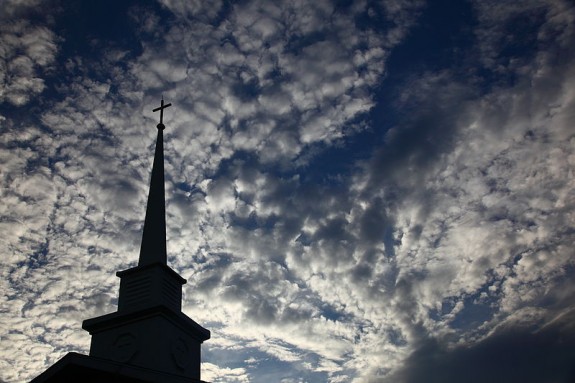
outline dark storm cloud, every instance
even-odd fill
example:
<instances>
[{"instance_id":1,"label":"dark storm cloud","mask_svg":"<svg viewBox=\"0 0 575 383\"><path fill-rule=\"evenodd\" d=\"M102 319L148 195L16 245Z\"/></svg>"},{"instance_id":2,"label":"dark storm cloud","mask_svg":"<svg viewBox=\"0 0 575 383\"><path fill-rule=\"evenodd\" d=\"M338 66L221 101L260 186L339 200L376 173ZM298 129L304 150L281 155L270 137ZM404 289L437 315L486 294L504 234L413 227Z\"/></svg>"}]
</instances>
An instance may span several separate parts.
<instances>
[{"instance_id":1,"label":"dark storm cloud","mask_svg":"<svg viewBox=\"0 0 575 383\"><path fill-rule=\"evenodd\" d=\"M385 379L385 382L407 383L424 381L449 383L465 381L470 382L561 382L570 383L575 381L575 334L572 325L565 323L574 319L572 312L569 318L562 318L561 323L554 323L550 326L542 329L524 328L505 328L494 333L487 338L473 345L457 346L449 348L432 339L423 341L410 356L400 371Z\"/></svg>"}]
</instances>

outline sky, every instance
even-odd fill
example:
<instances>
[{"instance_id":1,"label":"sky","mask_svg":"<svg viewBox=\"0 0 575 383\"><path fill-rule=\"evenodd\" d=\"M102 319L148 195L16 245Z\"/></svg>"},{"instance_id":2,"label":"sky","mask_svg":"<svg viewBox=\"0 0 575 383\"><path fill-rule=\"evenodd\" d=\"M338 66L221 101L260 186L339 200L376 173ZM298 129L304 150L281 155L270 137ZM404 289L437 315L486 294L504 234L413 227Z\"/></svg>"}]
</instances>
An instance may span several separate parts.
<instances>
[{"instance_id":1,"label":"sky","mask_svg":"<svg viewBox=\"0 0 575 383\"><path fill-rule=\"evenodd\" d=\"M214 382L349 383L480 382L575 383L575 376L575 92L575 4L568 0L522 0L244 1L157 0L127 1L1 0L0 13L0 382L27 382L70 351L88 353L90 336L80 328L83 320L116 311L119 281L114 272L137 265L158 119L155 109L163 98L172 105L164 114L168 264L189 281L184 287L183 312L211 331L211 339L203 344L202 380Z\"/></svg>"}]
</instances>

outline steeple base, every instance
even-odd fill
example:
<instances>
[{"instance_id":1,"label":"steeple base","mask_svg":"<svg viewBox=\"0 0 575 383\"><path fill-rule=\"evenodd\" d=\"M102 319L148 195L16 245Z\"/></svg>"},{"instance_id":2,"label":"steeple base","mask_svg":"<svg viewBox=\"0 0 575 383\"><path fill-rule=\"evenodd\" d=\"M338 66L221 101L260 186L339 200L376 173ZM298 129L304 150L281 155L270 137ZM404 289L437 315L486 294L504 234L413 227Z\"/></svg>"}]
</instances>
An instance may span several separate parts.
<instances>
[{"instance_id":1,"label":"steeple base","mask_svg":"<svg viewBox=\"0 0 575 383\"><path fill-rule=\"evenodd\" d=\"M114 313L83 321L82 327L92 335L90 351L90 356L110 360L128 365L141 367L198 380L200 379L201 347L202 342L210 338L210 332L182 313L173 311L165 306L160 305L144 309Z\"/></svg>"}]
</instances>

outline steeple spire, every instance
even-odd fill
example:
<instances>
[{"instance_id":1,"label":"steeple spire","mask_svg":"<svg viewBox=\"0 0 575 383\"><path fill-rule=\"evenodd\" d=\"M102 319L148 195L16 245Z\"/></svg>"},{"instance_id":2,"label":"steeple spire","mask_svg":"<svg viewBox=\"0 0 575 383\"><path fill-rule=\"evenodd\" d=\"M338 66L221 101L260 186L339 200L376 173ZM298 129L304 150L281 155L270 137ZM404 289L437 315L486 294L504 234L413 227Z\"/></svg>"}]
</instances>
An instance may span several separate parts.
<instances>
[{"instance_id":1,"label":"steeple spire","mask_svg":"<svg viewBox=\"0 0 575 383\"><path fill-rule=\"evenodd\" d=\"M138 266L142 266L156 263L167 264L166 235L165 204L164 167L163 144L163 131L165 127L163 123L163 109L171 106L171 103L165 104L162 96L161 106L152 111L160 111L160 122L157 126L158 131L149 192L144 226Z\"/></svg>"}]
</instances>

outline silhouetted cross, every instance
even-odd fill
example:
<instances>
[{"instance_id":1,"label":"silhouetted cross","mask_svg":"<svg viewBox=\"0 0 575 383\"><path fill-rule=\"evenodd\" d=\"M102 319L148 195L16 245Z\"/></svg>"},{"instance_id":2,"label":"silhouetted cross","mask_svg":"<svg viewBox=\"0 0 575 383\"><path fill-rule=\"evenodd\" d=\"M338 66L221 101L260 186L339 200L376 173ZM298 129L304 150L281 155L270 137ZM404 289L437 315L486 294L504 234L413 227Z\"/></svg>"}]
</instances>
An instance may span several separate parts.
<instances>
[{"instance_id":1,"label":"silhouetted cross","mask_svg":"<svg viewBox=\"0 0 575 383\"><path fill-rule=\"evenodd\" d=\"M171 103L167 104L164 105L164 101L162 96L161 105L161 106L157 108L153 109L153 113L154 112L160 111L160 124L163 124L163 109L170 107L172 105Z\"/></svg>"}]
</instances>

